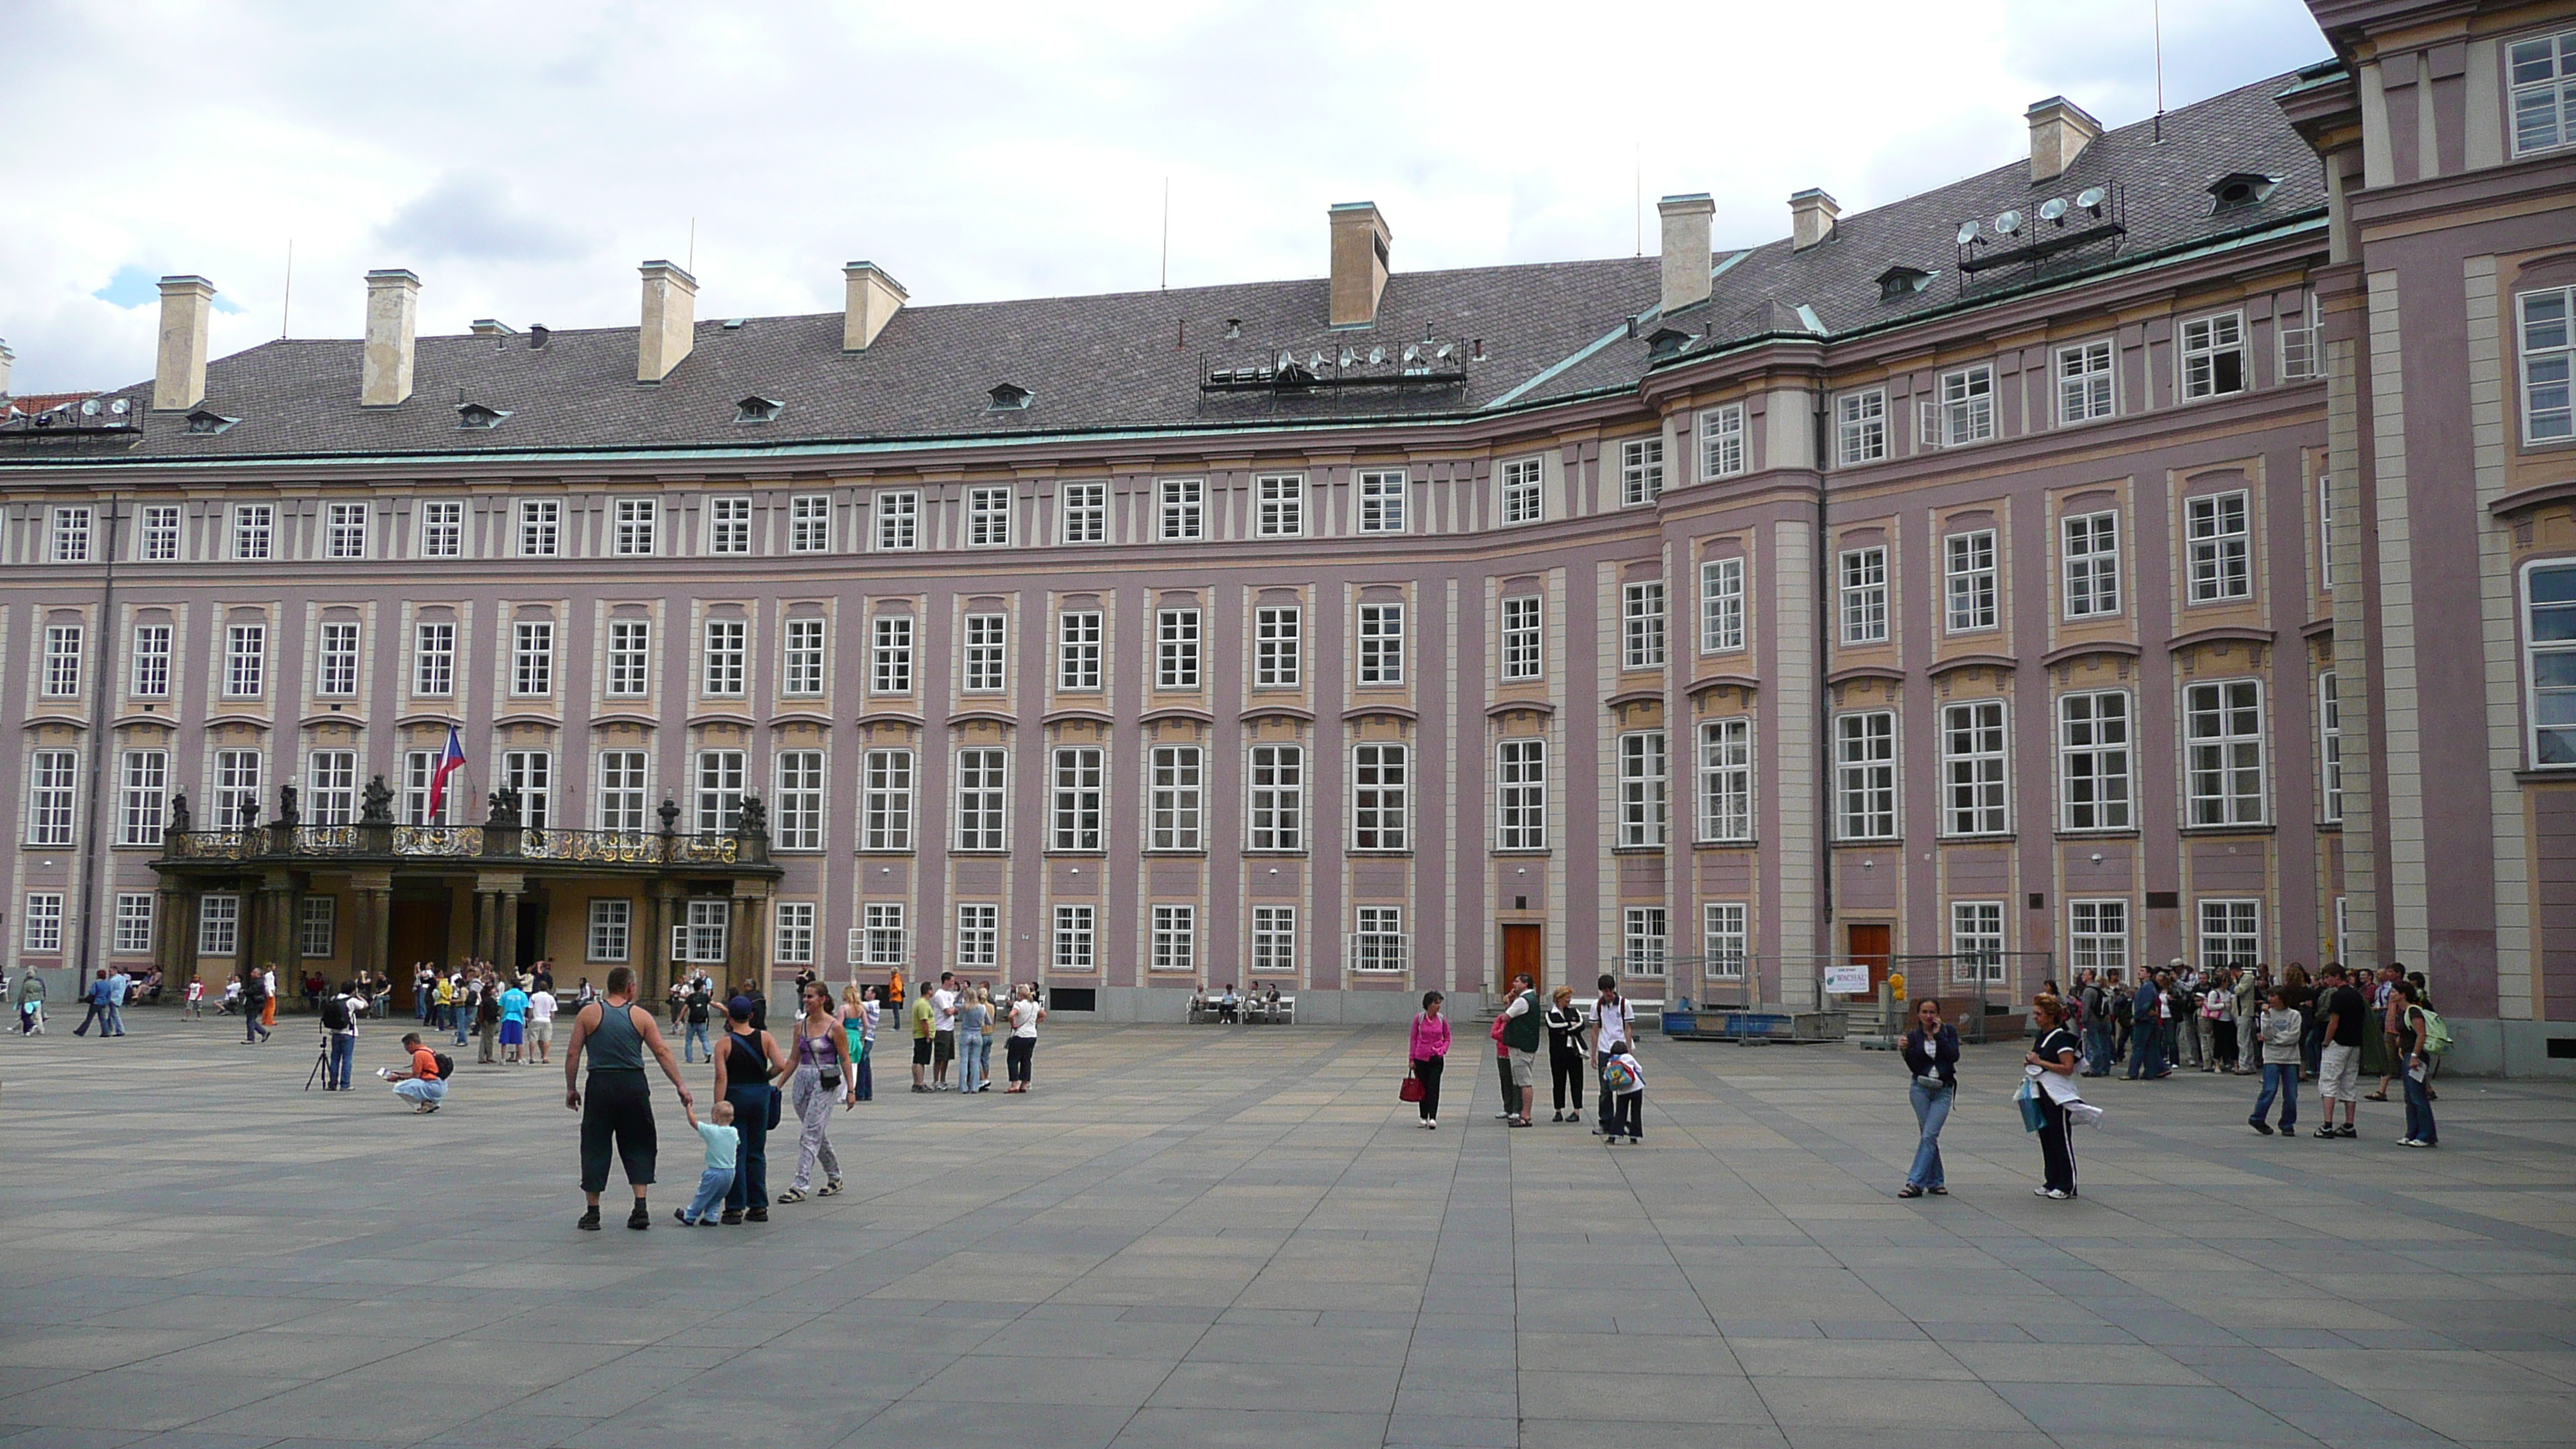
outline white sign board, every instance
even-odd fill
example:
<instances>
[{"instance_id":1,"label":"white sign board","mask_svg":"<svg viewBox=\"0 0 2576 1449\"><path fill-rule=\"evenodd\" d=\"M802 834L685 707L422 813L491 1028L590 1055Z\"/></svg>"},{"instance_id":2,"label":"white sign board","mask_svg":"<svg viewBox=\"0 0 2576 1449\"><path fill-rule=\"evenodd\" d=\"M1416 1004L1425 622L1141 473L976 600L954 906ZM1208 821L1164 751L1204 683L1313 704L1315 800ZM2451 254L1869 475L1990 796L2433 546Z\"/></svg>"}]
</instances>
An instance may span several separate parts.
<instances>
[{"instance_id":1,"label":"white sign board","mask_svg":"<svg viewBox=\"0 0 2576 1449\"><path fill-rule=\"evenodd\" d=\"M1828 966L1825 971L1825 992L1830 995L1864 995L1870 990L1866 968L1858 966Z\"/></svg>"}]
</instances>

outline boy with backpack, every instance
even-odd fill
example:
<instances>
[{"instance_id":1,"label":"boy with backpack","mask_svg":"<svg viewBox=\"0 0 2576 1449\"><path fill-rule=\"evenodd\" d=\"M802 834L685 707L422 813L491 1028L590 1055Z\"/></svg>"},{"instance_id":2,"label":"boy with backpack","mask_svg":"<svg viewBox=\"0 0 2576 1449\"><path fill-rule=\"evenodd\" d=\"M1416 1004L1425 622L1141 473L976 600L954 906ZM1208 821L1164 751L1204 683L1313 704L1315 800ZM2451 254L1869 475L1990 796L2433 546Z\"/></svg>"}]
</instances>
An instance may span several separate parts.
<instances>
[{"instance_id":1,"label":"boy with backpack","mask_svg":"<svg viewBox=\"0 0 2576 1449\"><path fill-rule=\"evenodd\" d=\"M1602 1065L1602 1092L1606 1104L1604 1143L1612 1146L1623 1133L1633 1145L1642 1145L1642 1103L1644 1084L1641 1067L1633 1053L1632 1043L1622 1041L1615 1049L1605 1049Z\"/></svg>"}]
</instances>

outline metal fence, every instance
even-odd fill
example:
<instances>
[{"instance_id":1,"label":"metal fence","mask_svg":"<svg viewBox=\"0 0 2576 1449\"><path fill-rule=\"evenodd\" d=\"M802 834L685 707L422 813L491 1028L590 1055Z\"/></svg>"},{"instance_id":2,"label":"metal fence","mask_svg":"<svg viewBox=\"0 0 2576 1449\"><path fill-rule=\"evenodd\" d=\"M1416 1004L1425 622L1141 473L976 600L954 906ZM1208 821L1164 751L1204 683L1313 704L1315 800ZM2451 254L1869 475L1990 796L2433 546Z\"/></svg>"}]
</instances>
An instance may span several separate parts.
<instances>
[{"instance_id":1,"label":"metal fence","mask_svg":"<svg viewBox=\"0 0 2576 1449\"><path fill-rule=\"evenodd\" d=\"M1945 1018L1967 1017L1964 1039L1986 1041L1986 1018L2016 1016L2056 971L2053 951L1857 957L1846 955L1737 955L1664 957L1662 974L1636 980L1630 994L1642 997L1659 985L1667 1005L1687 1001L1700 1008L1755 1010L1840 1010L1852 1015L1854 1032L1866 1032L1877 1018L1876 982L1901 974L1907 1001L1931 995L1943 1000ZM1902 1001L1891 1003L1889 1030L1907 1008Z\"/></svg>"}]
</instances>

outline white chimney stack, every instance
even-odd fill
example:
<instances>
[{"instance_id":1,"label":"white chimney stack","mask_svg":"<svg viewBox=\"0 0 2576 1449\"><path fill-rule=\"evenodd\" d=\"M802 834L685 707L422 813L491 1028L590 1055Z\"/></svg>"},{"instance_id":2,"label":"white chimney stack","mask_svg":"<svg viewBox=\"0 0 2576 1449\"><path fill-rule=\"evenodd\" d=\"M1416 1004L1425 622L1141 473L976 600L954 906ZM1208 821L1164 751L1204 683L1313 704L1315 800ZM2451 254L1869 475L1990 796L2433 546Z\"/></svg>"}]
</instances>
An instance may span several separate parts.
<instances>
[{"instance_id":1,"label":"white chimney stack","mask_svg":"<svg viewBox=\"0 0 2576 1449\"><path fill-rule=\"evenodd\" d=\"M158 281L161 303L153 405L155 411L193 410L204 398L213 283L201 276L165 276Z\"/></svg>"},{"instance_id":2,"label":"white chimney stack","mask_svg":"<svg viewBox=\"0 0 2576 1449\"><path fill-rule=\"evenodd\" d=\"M367 299L362 368L362 407L391 407L406 401L413 389L417 298L421 280L407 269L382 269L366 272Z\"/></svg>"},{"instance_id":3,"label":"white chimney stack","mask_svg":"<svg viewBox=\"0 0 2576 1449\"><path fill-rule=\"evenodd\" d=\"M908 298L908 294L892 277L869 261L852 261L844 266L846 298L843 351L852 353L866 350Z\"/></svg>"},{"instance_id":4,"label":"white chimney stack","mask_svg":"<svg viewBox=\"0 0 2576 1449\"><path fill-rule=\"evenodd\" d=\"M10 382L14 353L4 340L0 340L0 398L5 398L10 395Z\"/></svg>"},{"instance_id":5,"label":"white chimney stack","mask_svg":"<svg viewBox=\"0 0 2576 1449\"><path fill-rule=\"evenodd\" d=\"M1710 298L1712 290L1710 237L1714 203L1705 192L1663 197L1657 206L1661 222L1661 311L1665 316Z\"/></svg>"},{"instance_id":6,"label":"white chimney stack","mask_svg":"<svg viewBox=\"0 0 2576 1449\"><path fill-rule=\"evenodd\" d=\"M655 384L665 379L692 351L694 336L694 300L698 284L688 272L664 259L642 263L642 312L639 339L638 382Z\"/></svg>"},{"instance_id":7,"label":"white chimney stack","mask_svg":"<svg viewBox=\"0 0 2576 1449\"><path fill-rule=\"evenodd\" d=\"M1329 209L1330 241L1329 323L1334 328L1374 326L1379 301L1389 275L1390 228L1373 202L1336 204Z\"/></svg>"},{"instance_id":8,"label":"white chimney stack","mask_svg":"<svg viewBox=\"0 0 2576 1449\"><path fill-rule=\"evenodd\" d=\"M2099 121L2060 95L2034 104L2026 111L2031 141L2031 176L2034 184L2048 182L2063 173L2076 160L2091 141L2100 137L2103 129Z\"/></svg>"},{"instance_id":9,"label":"white chimney stack","mask_svg":"<svg viewBox=\"0 0 2576 1449\"><path fill-rule=\"evenodd\" d=\"M1793 194L1790 200L1793 222L1793 250L1802 251L1832 237L1839 213L1838 203L1822 189L1810 188Z\"/></svg>"}]
</instances>

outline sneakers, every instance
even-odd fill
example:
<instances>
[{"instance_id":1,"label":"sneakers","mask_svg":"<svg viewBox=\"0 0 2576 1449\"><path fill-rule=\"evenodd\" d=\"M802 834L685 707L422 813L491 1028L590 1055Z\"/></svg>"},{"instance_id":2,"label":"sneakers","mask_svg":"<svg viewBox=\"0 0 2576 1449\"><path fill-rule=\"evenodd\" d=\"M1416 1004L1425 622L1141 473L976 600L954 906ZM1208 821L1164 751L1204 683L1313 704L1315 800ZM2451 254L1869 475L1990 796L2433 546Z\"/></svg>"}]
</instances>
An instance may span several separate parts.
<instances>
[{"instance_id":1,"label":"sneakers","mask_svg":"<svg viewBox=\"0 0 2576 1449\"><path fill-rule=\"evenodd\" d=\"M685 1208L674 1210L674 1218L676 1222L685 1227L693 1227L699 1225L698 1220L694 1220L689 1217Z\"/></svg>"},{"instance_id":2,"label":"sneakers","mask_svg":"<svg viewBox=\"0 0 2576 1449\"><path fill-rule=\"evenodd\" d=\"M2311 1135L2315 1138L2322 1140L2331 1140L2341 1135L2331 1124L2321 1126Z\"/></svg>"},{"instance_id":3,"label":"sneakers","mask_svg":"<svg viewBox=\"0 0 2576 1449\"><path fill-rule=\"evenodd\" d=\"M1551 1122L1556 1123L1562 1123L1565 1119L1564 1114L1560 1109L1552 1114Z\"/></svg>"},{"instance_id":4,"label":"sneakers","mask_svg":"<svg viewBox=\"0 0 2576 1449\"><path fill-rule=\"evenodd\" d=\"M2259 1134L2267 1137L2274 1135L2274 1130L2267 1121L2257 1118L2249 1118L2249 1125Z\"/></svg>"},{"instance_id":5,"label":"sneakers","mask_svg":"<svg viewBox=\"0 0 2576 1449\"><path fill-rule=\"evenodd\" d=\"M1438 1130L1439 1125L1436 1118L1425 1120L1425 1126L1430 1130Z\"/></svg>"},{"instance_id":6,"label":"sneakers","mask_svg":"<svg viewBox=\"0 0 2576 1449\"><path fill-rule=\"evenodd\" d=\"M844 1181L838 1177L833 1177L814 1194L818 1197L836 1195L844 1190Z\"/></svg>"},{"instance_id":7,"label":"sneakers","mask_svg":"<svg viewBox=\"0 0 2576 1449\"><path fill-rule=\"evenodd\" d=\"M2347 1139L2357 1139L2357 1127L2353 1124L2347 1123L2335 1130L2335 1135L2340 1138Z\"/></svg>"},{"instance_id":8,"label":"sneakers","mask_svg":"<svg viewBox=\"0 0 2576 1449\"><path fill-rule=\"evenodd\" d=\"M577 1221L576 1225L580 1230L597 1232L601 1227L601 1215L599 1207L595 1204L591 1204Z\"/></svg>"},{"instance_id":9,"label":"sneakers","mask_svg":"<svg viewBox=\"0 0 2576 1449\"><path fill-rule=\"evenodd\" d=\"M2053 1200L2069 1200L2073 1194L2057 1189L2046 1187L2032 1189L2035 1196Z\"/></svg>"}]
</instances>

